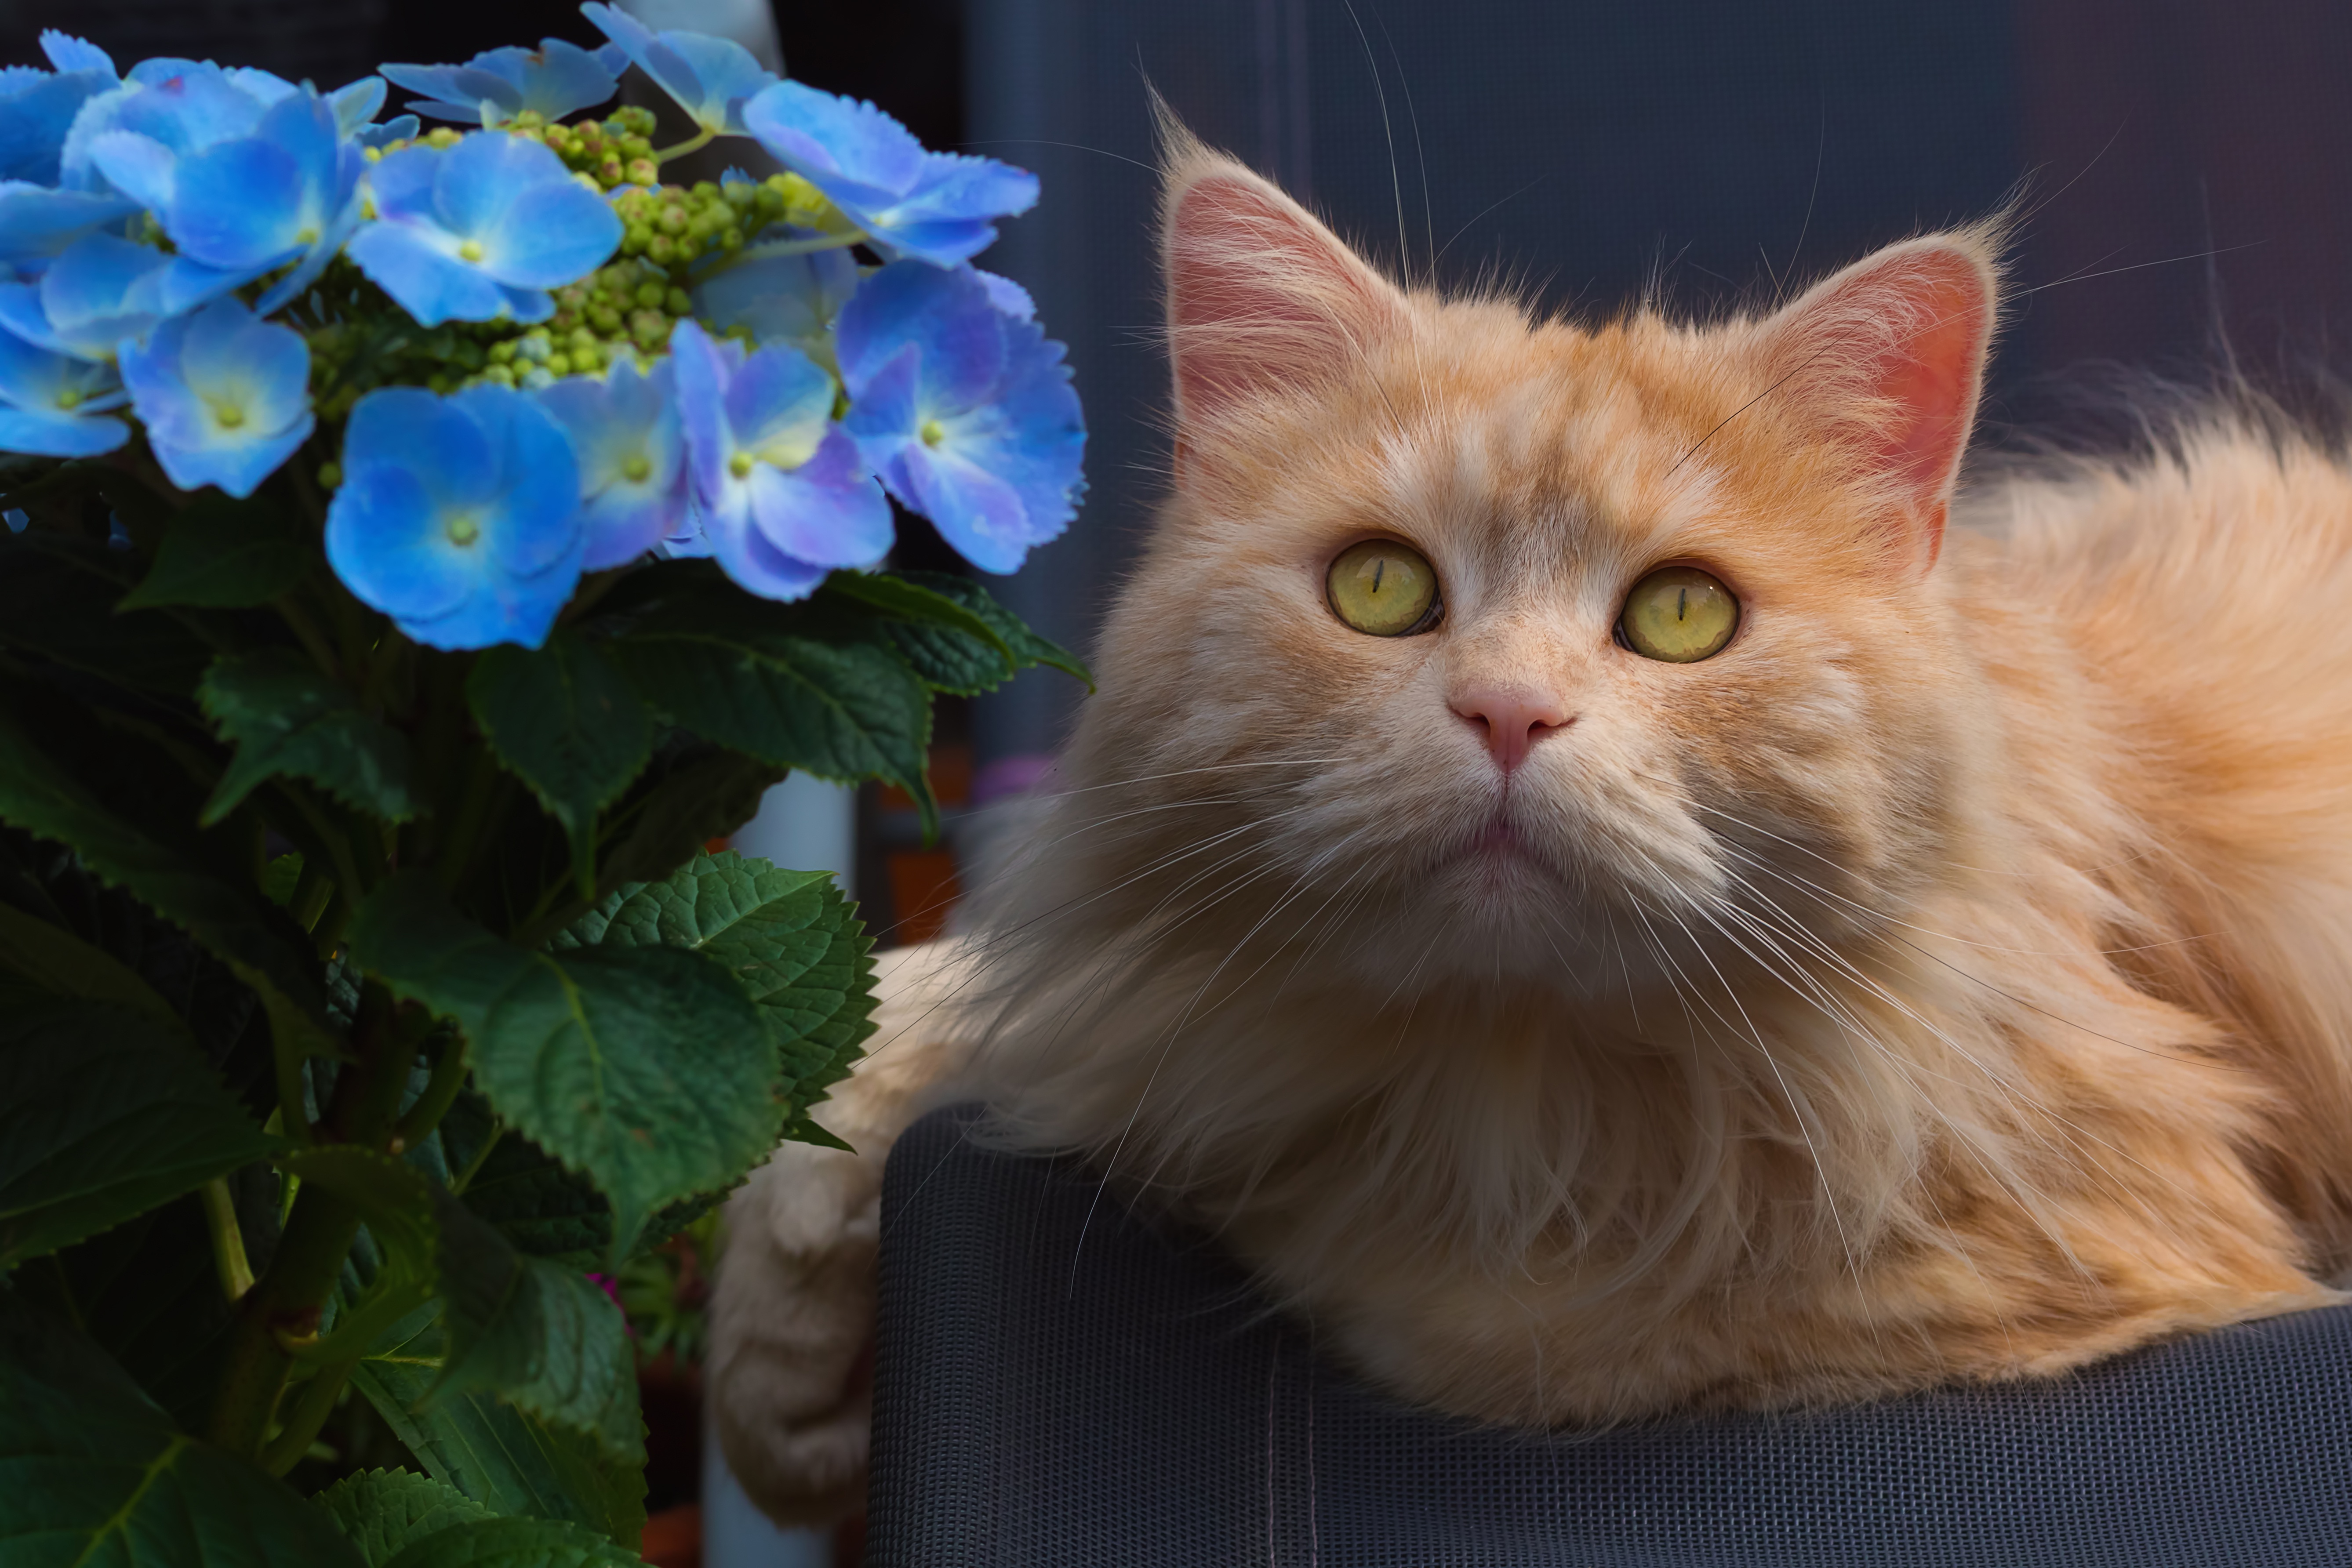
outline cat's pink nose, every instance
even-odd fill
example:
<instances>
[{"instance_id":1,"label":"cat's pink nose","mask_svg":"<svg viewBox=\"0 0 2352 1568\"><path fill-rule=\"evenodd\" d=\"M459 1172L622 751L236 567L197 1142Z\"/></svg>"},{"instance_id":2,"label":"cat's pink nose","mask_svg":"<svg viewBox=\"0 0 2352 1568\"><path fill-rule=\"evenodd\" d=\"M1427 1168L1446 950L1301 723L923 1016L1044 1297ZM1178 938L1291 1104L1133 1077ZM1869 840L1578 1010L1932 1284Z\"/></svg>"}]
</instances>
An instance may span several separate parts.
<instances>
[{"instance_id":1,"label":"cat's pink nose","mask_svg":"<svg viewBox=\"0 0 2352 1568\"><path fill-rule=\"evenodd\" d=\"M1506 774L1521 765L1534 743L1567 727L1573 720L1557 702L1522 688L1480 685L1456 692L1448 704L1454 712L1480 731L1490 754Z\"/></svg>"}]
</instances>

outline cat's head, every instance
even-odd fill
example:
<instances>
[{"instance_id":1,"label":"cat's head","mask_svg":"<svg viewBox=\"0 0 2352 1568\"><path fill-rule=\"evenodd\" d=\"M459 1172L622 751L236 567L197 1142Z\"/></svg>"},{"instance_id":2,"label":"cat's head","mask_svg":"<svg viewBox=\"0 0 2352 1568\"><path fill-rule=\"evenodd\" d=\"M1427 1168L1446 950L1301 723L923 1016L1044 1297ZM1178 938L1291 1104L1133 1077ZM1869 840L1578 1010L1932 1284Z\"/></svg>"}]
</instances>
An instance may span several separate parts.
<instances>
[{"instance_id":1,"label":"cat's head","mask_svg":"<svg viewBox=\"0 0 2352 1568\"><path fill-rule=\"evenodd\" d=\"M1967 834L1967 771L1981 705L1937 563L1997 309L1991 236L1971 231L1895 245L1765 313L1699 326L1642 311L1597 327L1537 320L1498 298L1451 300L1398 287L1266 181L1180 138L1171 156L1163 227L1174 401L1174 493L1116 603L1101 652L1102 684L1066 762L1042 894L1087 925L1244 965L1303 943L1378 985L1504 975L1551 978L1582 993L1671 981L1676 967L1738 961L1895 915Z\"/></svg>"}]
</instances>

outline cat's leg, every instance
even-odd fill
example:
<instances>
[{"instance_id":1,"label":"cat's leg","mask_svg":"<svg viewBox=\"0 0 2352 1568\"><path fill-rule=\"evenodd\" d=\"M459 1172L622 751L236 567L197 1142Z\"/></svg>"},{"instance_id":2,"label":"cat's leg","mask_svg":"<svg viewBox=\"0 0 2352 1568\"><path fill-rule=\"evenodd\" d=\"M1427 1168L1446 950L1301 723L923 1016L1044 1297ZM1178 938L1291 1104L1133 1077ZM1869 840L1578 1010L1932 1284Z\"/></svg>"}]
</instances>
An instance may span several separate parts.
<instances>
[{"instance_id":1,"label":"cat's leg","mask_svg":"<svg viewBox=\"0 0 2352 1568\"><path fill-rule=\"evenodd\" d=\"M959 969L950 943L937 943L889 952L877 961L877 1028L855 1074L817 1108L815 1118L856 1153L788 1142L751 1176L725 1209L726 1245L712 1304L707 1387L728 1461L751 1498L781 1523L823 1523L856 1511L864 1497L871 1399L871 1339L882 1172L889 1149L906 1125L950 1098L962 1052L948 1041Z\"/></svg>"}]
</instances>

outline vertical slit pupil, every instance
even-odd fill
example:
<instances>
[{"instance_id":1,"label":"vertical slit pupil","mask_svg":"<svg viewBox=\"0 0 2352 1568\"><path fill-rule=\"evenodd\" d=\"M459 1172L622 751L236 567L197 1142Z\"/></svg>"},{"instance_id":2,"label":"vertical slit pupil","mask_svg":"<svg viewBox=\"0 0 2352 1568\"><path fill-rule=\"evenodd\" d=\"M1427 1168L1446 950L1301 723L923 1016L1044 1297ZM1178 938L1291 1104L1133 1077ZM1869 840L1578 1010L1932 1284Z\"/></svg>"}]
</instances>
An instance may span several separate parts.
<instances>
[{"instance_id":1,"label":"vertical slit pupil","mask_svg":"<svg viewBox=\"0 0 2352 1568\"><path fill-rule=\"evenodd\" d=\"M1371 587L1374 593L1378 592L1381 588L1385 568L1385 559L1376 561L1374 578Z\"/></svg>"},{"instance_id":2,"label":"vertical slit pupil","mask_svg":"<svg viewBox=\"0 0 2352 1568\"><path fill-rule=\"evenodd\" d=\"M1686 613L1688 592L1687 587L1678 590L1677 618L1678 622L1686 619Z\"/></svg>"}]
</instances>

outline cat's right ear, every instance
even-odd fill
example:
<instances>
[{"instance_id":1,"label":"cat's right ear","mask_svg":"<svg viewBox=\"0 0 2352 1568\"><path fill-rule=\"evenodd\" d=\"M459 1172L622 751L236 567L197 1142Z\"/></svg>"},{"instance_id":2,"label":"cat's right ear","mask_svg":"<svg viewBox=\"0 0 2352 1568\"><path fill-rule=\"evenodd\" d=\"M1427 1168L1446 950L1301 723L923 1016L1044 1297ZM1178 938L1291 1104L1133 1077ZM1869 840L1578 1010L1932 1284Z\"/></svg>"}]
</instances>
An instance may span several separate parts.
<instances>
[{"instance_id":1,"label":"cat's right ear","mask_svg":"<svg viewBox=\"0 0 2352 1568\"><path fill-rule=\"evenodd\" d=\"M1179 128L1164 123L1162 248L1181 477L1184 450L1256 400L1307 387L1343 372L1370 347L1408 324L1403 296L1317 219L1276 187L1229 158L1212 152Z\"/></svg>"}]
</instances>

